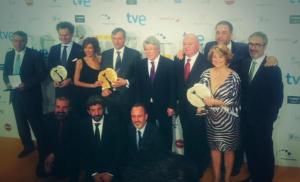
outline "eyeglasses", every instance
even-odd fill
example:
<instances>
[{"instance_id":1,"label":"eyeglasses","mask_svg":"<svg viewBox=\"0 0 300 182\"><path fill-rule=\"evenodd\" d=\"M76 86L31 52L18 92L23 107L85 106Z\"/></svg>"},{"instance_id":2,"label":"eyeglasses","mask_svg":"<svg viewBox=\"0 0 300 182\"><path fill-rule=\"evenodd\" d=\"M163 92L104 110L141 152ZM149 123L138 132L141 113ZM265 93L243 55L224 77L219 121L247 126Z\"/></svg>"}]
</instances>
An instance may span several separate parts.
<instances>
[{"instance_id":1,"label":"eyeglasses","mask_svg":"<svg viewBox=\"0 0 300 182\"><path fill-rule=\"evenodd\" d=\"M248 43L249 47L252 47L261 48L265 46L265 44L253 43Z\"/></svg>"}]
</instances>

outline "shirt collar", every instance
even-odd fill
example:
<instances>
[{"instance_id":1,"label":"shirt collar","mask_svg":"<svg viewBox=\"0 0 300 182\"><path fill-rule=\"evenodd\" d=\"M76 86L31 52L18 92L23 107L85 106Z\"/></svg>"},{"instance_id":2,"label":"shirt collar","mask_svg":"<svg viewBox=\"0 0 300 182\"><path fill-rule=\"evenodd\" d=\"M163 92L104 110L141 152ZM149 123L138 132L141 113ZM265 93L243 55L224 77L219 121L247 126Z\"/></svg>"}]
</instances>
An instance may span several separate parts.
<instances>
[{"instance_id":1,"label":"shirt collar","mask_svg":"<svg viewBox=\"0 0 300 182\"><path fill-rule=\"evenodd\" d=\"M120 53L120 55L122 55L124 51L125 47L125 46L120 49L118 51L117 49L114 48L114 53L117 54L117 51L121 52Z\"/></svg>"},{"instance_id":2,"label":"shirt collar","mask_svg":"<svg viewBox=\"0 0 300 182\"><path fill-rule=\"evenodd\" d=\"M259 66L263 61L266 56L266 54L263 54L262 56L256 59L252 59L252 61L256 61L254 62L258 63Z\"/></svg>"},{"instance_id":3,"label":"shirt collar","mask_svg":"<svg viewBox=\"0 0 300 182\"><path fill-rule=\"evenodd\" d=\"M27 48L25 46L25 50L24 48L23 50L19 52L15 50L15 54L17 54L24 55Z\"/></svg>"},{"instance_id":4,"label":"shirt collar","mask_svg":"<svg viewBox=\"0 0 300 182\"><path fill-rule=\"evenodd\" d=\"M157 65L160 58L160 55L159 55L153 60L152 60L146 59L148 60L148 64L151 64L152 61L154 61L155 65Z\"/></svg>"},{"instance_id":5,"label":"shirt collar","mask_svg":"<svg viewBox=\"0 0 300 182\"><path fill-rule=\"evenodd\" d=\"M147 121L144 126L140 129L137 129L136 127L136 132L140 131L143 136L143 132L144 133L147 123Z\"/></svg>"},{"instance_id":6,"label":"shirt collar","mask_svg":"<svg viewBox=\"0 0 300 182\"><path fill-rule=\"evenodd\" d=\"M71 43L65 44L61 44L61 47L67 46L68 47L72 47L73 43L73 41L69 42Z\"/></svg>"},{"instance_id":7,"label":"shirt collar","mask_svg":"<svg viewBox=\"0 0 300 182\"><path fill-rule=\"evenodd\" d=\"M226 45L229 50L232 50L232 41L231 41Z\"/></svg>"}]
</instances>

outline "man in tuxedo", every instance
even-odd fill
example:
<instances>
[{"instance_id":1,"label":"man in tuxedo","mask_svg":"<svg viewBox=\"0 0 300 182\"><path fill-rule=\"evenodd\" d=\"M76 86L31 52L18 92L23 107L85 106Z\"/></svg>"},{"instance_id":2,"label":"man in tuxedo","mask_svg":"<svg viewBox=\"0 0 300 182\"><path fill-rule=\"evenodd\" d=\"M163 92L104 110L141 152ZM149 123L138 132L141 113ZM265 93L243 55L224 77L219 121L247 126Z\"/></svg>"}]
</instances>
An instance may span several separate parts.
<instances>
[{"instance_id":1,"label":"man in tuxedo","mask_svg":"<svg viewBox=\"0 0 300 182\"><path fill-rule=\"evenodd\" d=\"M46 144L45 151L44 171L49 175L55 176L59 179L65 177L70 177L70 181L77 181L79 173L79 162L78 157L79 153L78 146L78 138L75 137L78 136L78 125L71 112L70 111L70 101L65 97L57 97L55 103L55 109L53 113L48 113L45 117L44 123L45 131L45 140Z\"/></svg>"},{"instance_id":2,"label":"man in tuxedo","mask_svg":"<svg viewBox=\"0 0 300 182\"><path fill-rule=\"evenodd\" d=\"M154 123L148 121L148 115L144 105L142 104L135 104L131 110L131 118L132 122L129 126L128 131L128 144L127 148L128 154L127 153L128 159L128 163L136 163L141 164L145 162L150 161L154 157L165 152L162 141L160 132Z\"/></svg>"},{"instance_id":3,"label":"man in tuxedo","mask_svg":"<svg viewBox=\"0 0 300 182\"><path fill-rule=\"evenodd\" d=\"M136 82L137 88L138 102L143 103L146 107L149 114L149 121L155 124L157 121L160 133L163 138L164 145L167 150L171 151L172 145L172 123L171 116L176 113L174 110L176 106L176 84L174 66L173 61L161 55L160 54L160 43L154 36L150 36L143 43L145 54L147 58L144 59L137 64Z\"/></svg>"},{"instance_id":4,"label":"man in tuxedo","mask_svg":"<svg viewBox=\"0 0 300 182\"><path fill-rule=\"evenodd\" d=\"M200 76L203 71L211 67L211 63L206 60L203 54L199 52L200 46L197 36L193 34L186 34L183 40L183 46L184 56L183 60L179 60L179 58L175 57L175 62L177 78L177 91L179 103L179 112L180 120L182 125L184 142L184 155L189 159L193 161L198 165L199 169L199 175L201 176L207 167L208 165L210 154L209 156L209 151L206 133L206 125L204 116L196 116L197 108L193 106L188 102L186 94L188 89L200 81Z\"/></svg>"},{"instance_id":5,"label":"man in tuxedo","mask_svg":"<svg viewBox=\"0 0 300 182\"><path fill-rule=\"evenodd\" d=\"M27 41L27 34L22 31L17 31L13 33L12 42L14 49L6 53L5 57L3 75L3 79L7 87L10 91L10 98L9 102L12 103L17 125L19 135L24 148L18 156L20 158L22 158L33 152L35 148L31 136L30 128L31 128L37 140L38 148L39 150L42 138L42 101L41 82L45 79L46 75L46 67L44 63L40 54L36 50L26 47ZM21 83L17 87L13 87L12 83L10 81L9 76L17 76L21 78Z\"/></svg>"},{"instance_id":6,"label":"man in tuxedo","mask_svg":"<svg viewBox=\"0 0 300 182\"><path fill-rule=\"evenodd\" d=\"M117 72L118 76L117 81L113 82L112 85L114 89L112 90L106 89L102 91L102 95L107 102L108 110L110 114L119 115L122 127L125 132L127 127L130 122L130 109L133 104L134 99L136 66L137 62L140 61L141 57L139 52L133 49L129 48L125 46L126 33L124 29L120 28L117 28L112 31L111 37L112 39L113 48L105 51L102 54L101 69L109 68L113 68Z\"/></svg>"},{"instance_id":7,"label":"man in tuxedo","mask_svg":"<svg viewBox=\"0 0 300 182\"><path fill-rule=\"evenodd\" d=\"M88 181L105 182L118 181L119 171L121 160L124 153L124 137L120 131L120 126L114 115L108 115L104 114L104 110L105 110L101 96L98 95L90 96L87 102L87 109L89 116L82 120L80 133L81 143L83 154L84 159L87 163L86 164L86 180Z\"/></svg>"},{"instance_id":8,"label":"man in tuxedo","mask_svg":"<svg viewBox=\"0 0 300 182\"><path fill-rule=\"evenodd\" d=\"M51 47L49 52L48 59L48 64L49 70L58 65L61 65L65 67L68 73L67 79L60 83L58 83L54 82L55 92L56 97L60 96L69 97L71 100L73 90L72 89L72 81L75 69L75 62L76 58L80 58L83 57L83 53L81 45L78 44L72 41L72 40L74 33L74 29L75 31L74 25L69 22L61 22L57 24L56 29L58 33L59 37L60 43Z\"/></svg>"},{"instance_id":9,"label":"man in tuxedo","mask_svg":"<svg viewBox=\"0 0 300 182\"><path fill-rule=\"evenodd\" d=\"M277 115L283 101L283 87L281 71L278 66L267 67L263 66L266 62L266 56L265 52L268 41L266 34L262 32L256 32L249 36L249 50L251 58L243 60L241 69L242 73L241 75L242 85L242 122L241 124L249 172L253 182L258 182L262 181L267 182L272 182L274 174L274 157L272 135L274 121L277 119Z\"/></svg>"}]
</instances>

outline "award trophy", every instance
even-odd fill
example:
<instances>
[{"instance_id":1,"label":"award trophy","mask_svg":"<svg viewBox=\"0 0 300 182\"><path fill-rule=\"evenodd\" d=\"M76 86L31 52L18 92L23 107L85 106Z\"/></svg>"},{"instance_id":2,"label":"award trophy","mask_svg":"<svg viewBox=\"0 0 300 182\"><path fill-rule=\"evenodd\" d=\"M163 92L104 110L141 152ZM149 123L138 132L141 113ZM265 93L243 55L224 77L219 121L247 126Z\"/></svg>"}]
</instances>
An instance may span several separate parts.
<instances>
[{"instance_id":1,"label":"award trophy","mask_svg":"<svg viewBox=\"0 0 300 182\"><path fill-rule=\"evenodd\" d=\"M106 68L105 70L101 71L98 75L98 81L101 81L102 83L102 89L113 89L112 86L112 82L116 81L117 79L117 74L114 69L110 68Z\"/></svg>"},{"instance_id":2,"label":"award trophy","mask_svg":"<svg viewBox=\"0 0 300 182\"><path fill-rule=\"evenodd\" d=\"M194 86L188 89L187 92L187 98L190 103L194 106L201 109L201 111L196 113L196 115L200 116L205 115L208 113L205 103L204 104L203 99L207 97L211 97L212 96L210 91L207 87L206 85L197 83L198 84L194 84Z\"/></svg>"},{"instance_id":3,"label":"award trophy","mask_svg":"<svg viewBox=\"0 0 300 182\"><path fill-rule=\"evenodd\" d=\"M51 77L53 81L59 83L57 84L61 84L67 77L67 70L65 69L66 68L60 65L57 66L51 69L50 74Z\"/></svg>"}]
</instances>

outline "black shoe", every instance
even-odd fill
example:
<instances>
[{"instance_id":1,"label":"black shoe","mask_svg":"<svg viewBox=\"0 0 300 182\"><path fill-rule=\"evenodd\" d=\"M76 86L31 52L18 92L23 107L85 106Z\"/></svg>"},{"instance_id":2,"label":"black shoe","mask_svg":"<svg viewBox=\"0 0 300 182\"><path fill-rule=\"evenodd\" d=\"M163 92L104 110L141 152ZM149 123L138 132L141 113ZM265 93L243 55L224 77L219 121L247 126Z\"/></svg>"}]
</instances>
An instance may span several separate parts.
<instances>
[{"instance_id":1,"label":"black shoe","mask_svg":"<svg viewBox=\"0 0 300 182\"><path fill-rule=\"evenodd\" d=\"M38 164L36 168L36 175L40 178L47 178L48 176L48 175L45 171L42 165Z\"/></svg>"},{"instance_id":2,"label":"black shoe","mask_svg":"<svg viewBox=\"0 0 300 182\"><path fill-rule=\"evenodd\" d=\"M27 156L35 150L34 148L29 148L31 149L25 149L18 154L18 158L23 158Z\"/></svg>"}]
</instances>

